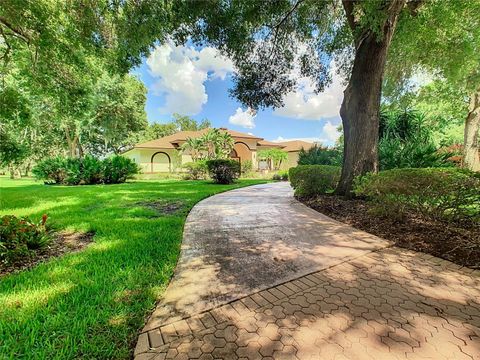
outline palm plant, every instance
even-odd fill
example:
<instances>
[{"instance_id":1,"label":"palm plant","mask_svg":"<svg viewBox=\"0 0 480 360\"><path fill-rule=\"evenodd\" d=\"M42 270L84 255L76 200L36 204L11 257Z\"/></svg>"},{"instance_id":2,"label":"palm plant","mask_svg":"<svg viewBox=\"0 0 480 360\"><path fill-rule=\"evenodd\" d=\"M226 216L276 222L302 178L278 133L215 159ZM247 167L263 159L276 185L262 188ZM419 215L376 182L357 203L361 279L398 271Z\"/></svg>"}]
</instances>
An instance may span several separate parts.
<instances>
[{"instance_id":1,"label":"palm plant","mask_svg":"<svg viewBox=\"0 0 480 360\"><path fill-rule=\"evenodd\" d=\"M219 131L219 133L217 139L217 157L220 158L228 158L230 155L234 147L234 140L232 136L226 132L224 131Z\"/></svg>"},{"instance_id":2,"label":"palm plant","mask_svg":"<svg viewBox=\"0 0 480 360\"><path fill-rule=\"evenodd\" d=\"M194 162L203 158L203 156L205 149L205 144L202 136L201 138L187 138L185 143L181 145L181 151L184 152L189 152Z\"/></svg>"}]
</instances>

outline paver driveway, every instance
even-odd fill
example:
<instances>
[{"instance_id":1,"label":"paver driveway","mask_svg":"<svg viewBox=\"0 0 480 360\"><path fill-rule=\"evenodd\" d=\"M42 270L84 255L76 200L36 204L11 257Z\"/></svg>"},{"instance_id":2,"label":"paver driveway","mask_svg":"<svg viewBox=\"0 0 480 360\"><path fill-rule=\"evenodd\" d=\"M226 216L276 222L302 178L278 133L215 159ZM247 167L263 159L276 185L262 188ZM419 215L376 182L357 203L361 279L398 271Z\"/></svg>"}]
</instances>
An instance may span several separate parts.
<instances>
[{"instance_id":1,"label":"paver driveway","mask_svg":"<svg viewBox=\"0 0 480 360\"><path fill-rule=\"evenodd\" d=\"M175 275L165 295L140 335L135 351L136 360L173 358L182 359L480 359L480 273L434 257L393 247L386 241L339 223L308 208L294 200L288 183L277 183L240 189L214 196L196 205L187 219L181 256Z\"/></svg>"}]
</instances>

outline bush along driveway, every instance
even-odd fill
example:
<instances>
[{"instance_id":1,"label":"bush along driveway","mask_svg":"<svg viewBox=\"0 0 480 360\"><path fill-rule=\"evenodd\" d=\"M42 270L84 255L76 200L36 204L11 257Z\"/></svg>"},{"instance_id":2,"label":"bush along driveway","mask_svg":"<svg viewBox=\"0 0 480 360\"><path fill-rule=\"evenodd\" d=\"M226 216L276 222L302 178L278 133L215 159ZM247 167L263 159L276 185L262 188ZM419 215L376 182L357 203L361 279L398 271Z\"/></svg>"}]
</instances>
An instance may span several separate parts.
<instances>
[{"instance_id":1,"label":"bush along driveway","mask_svg":"<svg viewBox=\"0 0 480 360\"><path fill-rule=\"evenodd\" d=\"M39 218L46 212L56 228L71 231L95 233L94 241L83 250L52 259L29 270L0 278L0 352L2 358L13 359L102 359L106 358L125 359L130 357L139 330L169 281L178 257L185 218L193 205L201 199L222 191L257 183L259 181L241 181L232 185L217 185L203 181L141 181L119 185L69 186L46 186L27 180L8 180L1 177L1 215L9 214Z\"/></svg>"}]
</instances>

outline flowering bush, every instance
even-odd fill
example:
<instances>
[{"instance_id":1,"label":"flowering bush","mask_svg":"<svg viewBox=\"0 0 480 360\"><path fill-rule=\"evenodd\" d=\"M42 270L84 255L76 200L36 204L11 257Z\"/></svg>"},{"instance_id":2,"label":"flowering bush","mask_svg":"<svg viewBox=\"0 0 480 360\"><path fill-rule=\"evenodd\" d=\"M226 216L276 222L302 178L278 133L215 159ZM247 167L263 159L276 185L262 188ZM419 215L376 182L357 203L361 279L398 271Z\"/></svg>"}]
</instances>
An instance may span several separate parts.
<instances>
[{"instance_id":1,"label":"flowering bush","mask_svg":"<svg viewBox=\"0 0 480 360\"><path fill-rule=\"evenodd\" d=\"M24 217L18 218L12 215L5 215L0 218L0 261L7 264L15 261L24 256L30 255L31 251L44 247L52 240L47 229L46 222L48 217L45 213L37 224L33 222L28 218Z\"/></svg>"}]
</instances>

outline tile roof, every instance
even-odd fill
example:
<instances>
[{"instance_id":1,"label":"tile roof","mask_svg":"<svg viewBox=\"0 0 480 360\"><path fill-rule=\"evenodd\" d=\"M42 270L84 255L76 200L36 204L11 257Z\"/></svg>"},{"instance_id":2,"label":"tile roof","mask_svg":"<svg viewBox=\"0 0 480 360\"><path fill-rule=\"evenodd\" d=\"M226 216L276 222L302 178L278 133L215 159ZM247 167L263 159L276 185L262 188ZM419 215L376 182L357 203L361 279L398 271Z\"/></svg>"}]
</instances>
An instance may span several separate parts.
<instances>
[{"instance_id":1,"label":"tile roof","mask_svg":"<svg viewBox=\"0 0 480 360\"><path fill-rule=\"evenodd\" d=\"M205 134L209 129L204 129L197 131L180 131L174 134L167 136L154 140L149 141L135 145L135 148L152 148L169 149L173 149L177 147L174 144L181 141L184 141L188 138L194 138L199 137ZM257 137L253 135L231 130L224 128L220 128L219 130L225 131L230 134L233 138L256 139L260 141L264 141L263 138Z\"/></svg>"},{"instance_id":2,"label":"tile roof","mask_svg":"<svg viewBox=\"0 0 480 360\"><path fill-rule=\"evenodd\" d=\"M282 148L285 146L279 143L265 140L261 140L256 143L258 144L256 145L261 146L278 147Z\"/></svg>"},{"instance_id":3,"label":"tile roof","mask_svg":"<svg viewBox=\"0 0 480 360\"><path fill-rule=\"evenodd\" d=\"M289 152L300 151L303 147L303 149L307 150L314 146L314 143L298 140L294 140L290 141L281 142L277 143L280 144L284 146L283 150Z\"/></svg>"}]
</instances>

